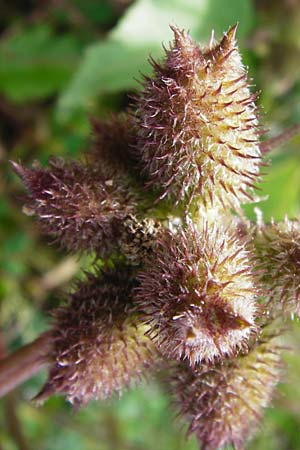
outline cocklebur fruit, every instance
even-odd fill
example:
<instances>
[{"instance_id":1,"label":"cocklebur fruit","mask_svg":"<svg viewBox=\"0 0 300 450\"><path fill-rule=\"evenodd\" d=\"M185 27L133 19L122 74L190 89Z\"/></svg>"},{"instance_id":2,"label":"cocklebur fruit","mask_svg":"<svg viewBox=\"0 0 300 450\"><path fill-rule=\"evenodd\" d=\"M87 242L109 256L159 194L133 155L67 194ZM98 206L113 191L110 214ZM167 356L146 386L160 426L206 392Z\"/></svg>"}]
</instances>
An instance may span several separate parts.
<instances>
[{"instance_id":1,"label":"cocklebur fruit","mask_svg":"<svg viewBox=\"0 0 300 450\"><path fill-rule=\"evenodd\" d=\"M108 254L112 252L119 237L119 225L126 216L135 211L135 202L133 194L128 192L128 188L122 179L118 178L114 179L108 171L104 172L99 169L95 170L92 166L73 161L68 163L57 159L51 159L48 168L26 168L16 163L12 163L15 171L23 181L28 191L28 195L26 199L26 211L36 215L43 231L55 238L57 242L72 251L79 251L83 250L94 251L101 255Z\"/></svg>"},{"instance_id":2,"label":"cocklebur fruit","mask_svg":"<svg viewBox=\"0 0 300 450\"><path fill-rule=\"evenodd\" d=\"M136 163L146 178L146 185L158 191L161 199L166 196L176 201L184 200L189 201L195 197L200 204L238 209L242 203L247 203L254 200L253 190L255 182L259 180L259 169L261 158L258 139L259 135L254 97L250 92L247 80L247 73L241 61L235 38L236 27L231 28L224 36L220 43L205 50L201 50L184 31L172 27L174 34L174 41L161 64L153 62L154 76L145 78L143 91L134 105L137 109L132 111L133 118L136 128Z\"/></svg>"},{"instance_id":3,"label":"cocklebur fruit","mask_svg":"<svg viewBox=\"0 0 300 450\"><path fill-rule=\"evenodd\" d=\"M133 166L134 166L131 154L131 148L134 144L135 137L132 128L131 122L128 116L124 114L114 114L108 119L91 119L92 133L92 145L86 154L88 161L94 166L99 167L102 171L104 167L109 171L113 170L119 173L129 173L133 171Z\"/></svg>"},{"instance_id":4,"label":"cocklebur fruit","mask_svg":"<svg viewBox=\"0 0 300 450\"><path fill-rule=\"evenodd\" d=\"M284 221L276 223L273 221L267 224L261 223L253 229L255 247L256 247L259 264L263 269L262 278L262 283L268 287L270 301L269 304L270 308L275 310L281 309L285 316L290 315L296 315L300 318L300 223L298 219L292 220L286 218Z\"/></svg>"},{"instance_id":5,"label":"cocklebur fruit","mask_svg":"<svg viewBox=\"0 0 300 450\"><path fill-rule=\"evenodd\" d=\"M115 393L119 394L143 376L149 374L153 365L155 354L152 342L145 334L146 328L140 324L135 312L132 312L132 289L135 283L130 270L124 266L113 269L102 270L95 274L86 274L86 279L78 283L76 290L69 296L69 300L66 304L55 311L51 337L52 347L48 357L51 365L48 380L36 400L41 401L53 394L64 394L69 401L75 405L85 404L92 399L104 399Z\"/></svg>"},{"instance_id":6,"label":"cocklebur fruit","mask_svg":"<svg viewBox=\"0 0 300 450\"><path fill-rule=\"evenodd\" d=\"M245 443L253 434L262 416L264 410L270 403L274 394L274 390L282 375L281 350L280 339L270 331L267 327L262 332L258 339L251 344L248 353L240 354L235 358L227 359L216 365L200 364L193 369L185 363L180 363L174 368L171 385L174 399L181 413L187 420L189 424L189 432L196 434L202 450L212 450L221 449L228 445L232 445L237 450L245 449Z\"/></svg>"},{"instance_id":7,"label":"cocklebur fruit","mask_svg":"<svg viewBox=\"0 0 300 450\"><path fill-rule=\"evenodd\" d=\"M190 225L185 230L180 229L177 234L166 233L159 240L152 259L138 274L139 285L136 289L136 300L145 322L150 325L150 335L157 344L164 356L179 359L188 359L191 365L203 360L212 362L216 358L223 358L228 355L232 355L246 344L251 334L255 329L256 299L258 292L255 275L251 267L251 254L244 241L239 241L236 235L223 228L204 226L202 232L198 232Z\"/></svg>"}]
</instances>

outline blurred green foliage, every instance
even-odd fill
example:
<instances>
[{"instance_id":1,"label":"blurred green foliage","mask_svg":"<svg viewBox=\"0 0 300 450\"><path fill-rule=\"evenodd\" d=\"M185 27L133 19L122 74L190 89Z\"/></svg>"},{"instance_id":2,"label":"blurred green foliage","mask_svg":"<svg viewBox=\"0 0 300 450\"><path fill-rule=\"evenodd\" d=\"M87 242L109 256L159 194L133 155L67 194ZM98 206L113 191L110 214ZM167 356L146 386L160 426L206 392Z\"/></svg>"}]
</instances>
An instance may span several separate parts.
<instances>
[{"instance_id":1,"label":"blurred green foliage","mask_svg":"<svg viewBox=\"0 0 300 450\"><path fill-rule=\"evenodd\" d=\"M149 73L148 56L160 57L163 53L161 42L167 45L171 35L168 27L170 23L189 29L194 38L206 44L213 28L217 38L234 23L239 22L238 37L242 53L261 95L260 101L263 126L272 136L291 124L300 122L300 7L297 1L205 0L72 0L28 1L0 2L0 161L3 174L0 178L0 236L1 242L0 265L0 320L1 324L0 351L11 351L34 338L48 326L48 313L59 303L61 289L65 288L81 267L89 264L89 260L72 258L50 244L39 233L32 220L21 213L22 187L9 170L8 159L14 159L29 164L36 158L45 164L49 156L79 157L80 153L90 142L89 115L100 117L126 108L129 94L139 87L140 72ZM197 450L195 439L185 440L185 426L171 420L175 414L169 404L168 396L160 382L151 382L123 395L120 401L94 403L75 414L62 398L53 398L38 409L28 401L41 386L45 374L40 374L0 403L0 449L66 450ZM300 448L299 327L295 323L295 331L289 339L297 351L287 357L286 383L282 385L274 408L268 410L261 429L249 448L259 450L295 450ZM282 219L287 212L291 218L299 213L300 197L300 137L296 137L282 148L271 153L272 166L267 167L260 195L266 199L258 205L263 210L265 219ZM250 217L255 217L252 205L245 210Z\"/></svg>"}]
</instances>

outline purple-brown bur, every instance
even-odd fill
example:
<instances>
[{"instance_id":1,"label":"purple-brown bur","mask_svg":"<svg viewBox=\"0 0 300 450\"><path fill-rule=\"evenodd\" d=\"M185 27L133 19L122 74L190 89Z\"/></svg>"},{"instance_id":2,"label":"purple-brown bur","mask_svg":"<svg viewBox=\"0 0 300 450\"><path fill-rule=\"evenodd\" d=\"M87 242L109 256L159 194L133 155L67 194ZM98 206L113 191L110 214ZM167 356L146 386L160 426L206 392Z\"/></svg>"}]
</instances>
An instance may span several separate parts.
<instances>
[{"instance_id":1,"label":"purple-brown bur","mask_svg":"<svg viewBox=\"0 0 300 450\"><path fill-rule=\"evenodd\" d=\"M300 223L298 219L294 220L287 219L278 223L261 224L253 229L254 241L256 247L259 264L263 269L261 282L269 289L269 306L271 310L276 311L281 310L285 316L296 316L300 317Z\"/></svg>"},{"instance_id":2,"label":"purple-brown bur","mask_svg":"<svg viewBox=\"0 0 300 450\"><path fill-rule=\"evenodd\" d=\"M78 162L65 162L53 159L49 161L49 168L26 168L14 162L12 163L15 171L20 177L28 190L28 195L26 199L25 212L36 215L43 231L56 238L57 242L72 251L79 251L83 250L94 251L101 255L109 254L115 247L120 234L120 225L125 217L136 209L132 196L128 193L128 189L120 179L111 178L109 173Z\"/></svg>"},{"instance_id":3,"label":"purple-brown bur","mask_svg":"<svg viewBox=\"0 0 300 450\"><path fill-rule=\"evenodd\" d=\"M235 38L236 27L231 28L218 45L202 51L186 32L173 27L174 40L161 64L152 61L154 76L145 78L142 94L137 100L137 110L132 112L137 129L136 160L146 179L146 185L158 191L161 199L166 196L176 201L192 199L196 196L202 205L238 208L241 203L252 201L254 184L259 178L260 155L258 125L254 97L249 91L246 71L242 64Z\"/></svg>"},{"instance_id":4,"label":"purple-brown bur","mask_svg":"<svg viewBox=\"0 0 300 450\"><path fill-rule=\"evenodd\" d=\"M132 172L134 166L131 154L132 152L131 148L134 144L135 136L133 131L131 122L127 115L115 114L105 120L92 118L91 120L93 143L92 147L87 153L87 157L91 164L101 167L105 167L109 170L120 172Z\"/></svg>"},{"instance_id":5,"label":"purple-brown bur","mask_svg":"<svg viewBox=\"0 0 300 450\"><path fill-rule=\"evenodd\" d=\"M152 342L145 334L145 327L141 325L136 314L132 309L132 292L135 282L129 269L122 267L86 275L86 279L78 283L76 290L70 295L67 304L55 310L51 336L52 348L48 355L51 365L48 381L35 400L42 401L54 394L64 394L72 404L77 405L85 404L92 399L103 399L111 396L115 393L120 394L124 388L128 388L143 376L149 375L153 367L155 353Z\"/></svg>"},{"instance_id":6,"label":"purple-brown bur","mask_svg":"<svg viewBox=\"0 0 300 450\"><path fill-rule=\"evenodd\" d=\"M281 377L281 346L277 338L265 330L255 343L251 345L248 353L242 354L235 358L225 360L221 363L213 366L206 364L199 364L193 370L184 361L173 368L172 381L171 385L174 399L181 413L189 422L189 433L195 433L199 441L201 450L217 450L222 449L228 445L232 445L235 450L241 450L245 448L246 441L252 436L261 419L264 410L271 402L275 388Z\"/></svg>"},{"instance_id":7,"label":"purple-brown bur","mask_svg":"<svg viewBox=\"0 0 300 450\"><path fill-rule=\"evenodd\" d=\"M161 352L167 357L188 359L191 365L203 360L212 362L216 358L223 358L227 355L233 355L246 344L249 337L255 328L254 322L256 306L257 289L251 267L251 255L244 243L238 241L236 235L217 227L208 228L206 223L201 233L190 226L174 235L168 233L159 241L155 252L155 256L138 275L139 285L136 289L136 300L143 315L145 323L150 325L150 335L157 344Z\"/></svg>"}]
</instances>

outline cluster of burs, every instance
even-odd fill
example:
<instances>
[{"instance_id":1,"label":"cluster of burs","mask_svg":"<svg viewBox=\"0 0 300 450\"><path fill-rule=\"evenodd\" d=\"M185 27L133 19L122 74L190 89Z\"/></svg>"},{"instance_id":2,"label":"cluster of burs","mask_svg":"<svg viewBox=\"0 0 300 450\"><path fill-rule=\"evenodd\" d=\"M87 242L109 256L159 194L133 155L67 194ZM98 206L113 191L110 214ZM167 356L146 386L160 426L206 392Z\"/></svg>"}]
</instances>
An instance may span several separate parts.
<instances>
[{"instance_id":1,"label":"cluster of burs","mask_svg":"<svg viewBox=\"0 0 300 450\"><path fill-rule=\"evenodd\" d=\"M22 179L28 191L23 211L37 217L42 230L71 252L91 252L96 262L90 272L83 275L55 312L50 333L51 348L47 357L50 367L48 380L36 398L41 401L53 394L64 394L73 405L85 404L91 399L103 399L117 394L139 381L159 373L166 377L173 403L199 441L200 449L213 450L231 444L237 449L243 448L270 402L282 372L281 354L283 349L281 330L300 310L300 226L297 220L286 220L280 223L252 223L243 216L241 204L260 201L255 190L261 176L262 148L255 97L251 92L235 39L236 26L229 30L218 44L213 42L203 50L183 31L173 27L174 39L161 62L151 61L153 72L151 77L144 77L141 90L124 115L114 115L108 120L92 120L93 136L91 147L81 162L51 159L46 169L35 163L30 169L13 162L15 171Z\"/></svg>"}]
</instances>

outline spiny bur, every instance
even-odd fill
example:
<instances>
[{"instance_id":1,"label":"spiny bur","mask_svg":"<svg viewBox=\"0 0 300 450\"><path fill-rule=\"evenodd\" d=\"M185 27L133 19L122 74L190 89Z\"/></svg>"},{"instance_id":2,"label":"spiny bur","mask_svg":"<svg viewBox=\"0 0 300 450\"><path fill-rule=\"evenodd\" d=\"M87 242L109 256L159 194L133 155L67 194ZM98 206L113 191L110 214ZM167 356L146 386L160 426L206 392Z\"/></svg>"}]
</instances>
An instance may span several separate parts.
<instances>
[{"instance_id":1,"label":"spiny bur","mask_svg":"<svg viewBox=\"0 0 300 450\"><path fill-rule=\"evenodd\" d=\"M183 30L173 27L174 41L167 53L163 63L152 62L154 73L152 78L145 78L143 91L137 100L133 114L136 127L136 155L137 163L145 177L145 185L158 191L160 198L167 196L176 201L197 197L199 202L210 207L214 205L223 208L231 207L238 209L241 203L252 201L254 183L259 180L259 168L261 159L258 139L259 135L254 96L250 92L247 80L247 73L242 63L235 39L236 27L231 28L224 36L220 43L202 51Z\"/></svg>"},{"instance_id":2,"label":"spiny bur","mask_svg":"<svg viewBox=\"0 0 300 450\"><path fill-rule=\"evenodd\" d=\"M131 153L135 138L132 130L132 125L128 115L123 114L118 115L114 114L108 119L103 119L101 120L93 118L91 120L92 132L92 138L93 144L86 154L87 158L91 165L98 167L103 170L103 167L110 171L113 169L119 173L124 173L132 171L133 163Z\"/></svg>"},{"instance_id":3,"label":"spiny bur","mask_svg":"<svg viewBox=\"0 0 300 450\"><path fill-rule=\"evenodd\" d=\"M244 444L254 432L262 416L264 408L268 406L274 394L274 390L282 375L282 367L281 358L282 346L278 337L268 327L262 333L258 339L252 343L247 353L242 353L236 358L225 360L221 363L214 366L206 364L199 364L193 370L186 364L182 363L175 368L172 383L173 396L182 415L187 418L189 425L189 432L195 433L198 439L202 450L212 450L221 449L230 444L237 450L244 450Z\"/></svg>"},{"instance_id":4,"label":"spiny bur","mask_svg":"<svg viewBox=\"0 0 300 450\"><path fill-rule=\"evenodd\" d=\"M124 388L128 388L132 383L149 374L155 355L151 341L145 334L145 327L139 324L138 319L132 309L132 289L135 283L130 270L121 267L114 269L98 271L95 275L88 274L86 280L81 281L65 305L55 311L52 333L52 347L49 357L51 364L49 378L46 384L36 399L40 401L56 393L63 393L72 404L77 405L85 404L92 399L103 399L109 397L114 393L120 394Z\"/></svg>"},{"instance_id":5,"label":"spiny bur","mask_svg":"<svg viewBox=\"0 0 300 450\"><path fill-rule=\"evenodd\" d=\"M270 307L274 309L281 307L285 315L296 315L300 318L300 223L298 219L292 220L287 218L283 221L278 223L273 222L266 224L261 224L254 228L254 242L256 246L258 258L263 271L262 282L268 287L270 294Z\"/></svg>"},{"instance_id":6,"label":"spiny bur","mask_svg":"<svg viewBox=\"0 0 300 450\"><path fill-rule=\"evenodd\" d=\"M101 172L99 168L96 172L92 167L74 161L66 162L59 159L51 159L48 168L26 168L17 163L13 163L14 170L20 176L28 190L25 207L26 213L35 214L43 231L56 239L57 242L71 251L93 250L102 255L111 253L119 236L119 225L128 214L135 211L134 195L127 190L122 179L114 179L109 172Z\"/></svg>"},{"instance_id":7,"label":"spiny bur","mask_svg":"<svg viewBox=\"0 0 300 450\"><path fill-rule=\"evenodd\" d=\"M180 230L175 236L169 233L159 241L154 256L147 267L138 274L140 284L136 289L136 301L143 313L145 322L150 325L150 334L166 357L187 358L191 365L203 360L211 362L216 358L222 358L228 355L232 355L246 344L251 332L255 330L256 297L258 293L254 274L251 269L251 255L244 242L239 242L235 235L221 228L209 228L206 223L200 233L190 225L186 230Z\"/></svg>"}]
</instances>

